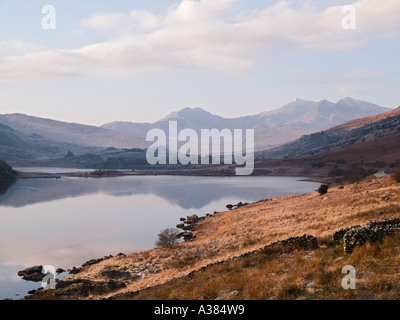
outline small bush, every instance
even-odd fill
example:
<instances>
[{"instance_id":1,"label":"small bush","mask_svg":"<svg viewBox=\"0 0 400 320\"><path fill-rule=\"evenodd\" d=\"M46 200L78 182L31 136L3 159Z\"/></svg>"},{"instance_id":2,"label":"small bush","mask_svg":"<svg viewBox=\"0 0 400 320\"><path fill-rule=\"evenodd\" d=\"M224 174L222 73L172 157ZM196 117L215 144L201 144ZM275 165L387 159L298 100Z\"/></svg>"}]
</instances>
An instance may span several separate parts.
<instances>
[{"instance_id":1,"label":"small bush","mask_svg":"<svg viewBox=\"0 0 400 320\"><path fill-rule=\"evenodd\" d=\"M157 248L170 248L174 246L174 245L178 243L178 239L177 237L179 233L179 230L172 228L168 228L170 229L165 229L161 231L158 235L158 239L155 244Z\"/></svg>"},{"instance_id":2,"label":"small bush","mask_svg":"<svg viewBox=\"0 0 400 320\"><path fill-rule=\"evenodd\" d=\"M393 179L397 182L400 182L400 167L397 167L392 174Z\"/></svg>"},{"instance_id":3,"label":"small bush","mask_svg":"<svg viewBox=\"0 0 400 320\"><path fill-rule=\"evenodd\" d=\"M329 186L325 184L322 184L317 191L318 191L320 195L323 195L327 193L329 188Z\"/></svg>"}]
</instances>

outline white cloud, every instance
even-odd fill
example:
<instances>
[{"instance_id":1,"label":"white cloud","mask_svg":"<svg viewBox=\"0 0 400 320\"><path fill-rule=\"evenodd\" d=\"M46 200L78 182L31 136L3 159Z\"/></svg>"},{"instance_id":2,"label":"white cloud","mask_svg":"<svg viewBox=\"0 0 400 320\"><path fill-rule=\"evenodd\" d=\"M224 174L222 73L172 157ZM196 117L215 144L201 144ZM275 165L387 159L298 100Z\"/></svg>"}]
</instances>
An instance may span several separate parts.
<instances>
[{"instance_id":1,"label":"white cloud","mask_svg":"<svg viewBox=\"0 0 400 320\"><path fill-rule=\"evenodd\" d=\"M0 59L1 81L57 76L112 74L128 74L156 70L192 67L237 71L246 70L265 57L269 50L277 48L288 50L348 50L356 48L373 34L386 36L394 32L400 24L396 14L400 11L400 0L388 0L384 2L376 0L360 0L354 4L357 10L357 30L343 30L341 23L343 16L340 6L333 6L321 11L309 4L296 9L287 1L280 1L273 5L262 10L238 13L233 17L230 10L234 8L235 0L184 0L169 9L165 15L158 16L146 11L132 11L128 13L96 14L83 21L82 24L87 32L93 29L107 30L112 29L119 30L121 36L115 39L73 50L45 50L20 57L16 56Z\"/></svg>"},{"instance_id":2,"label":"white cloud","mask_svg":"<svg viewBox=\"0 0 400 320\"><path fill-rule=\"evenodd\" d=\"M7 56L24 55L29 53L41 51L45 49L43 46L37 44L25 42L20 40L11 40L7 41L0 41L0 56Z\"/></svg>"},{"instance_id":3,"label":"white cloud","mask_svg":"<svg viewBox=\"0 0 400 320\"><path fill-rule=\"evenodd\" d=\"M360 30L364 30L379 33L383 35L387 35L392 34L399 29L400 21L399 17L400 9L400 1L396 0L387 0L383 1L375 0L361 0L355 3L356 10L358 18L357 26Z\"/></svg>"},{"instance_id":4,"label":"white cloud","mask_svg":"<svg viewBox=\"0 0 400 320\"><path fill-rule=\"evenodd\" d=\"M166 24L175 25L189 24L191 25L199 23L203 24L209 21L213 21L222 13L233 6L233 4L238 0L203 0L199 1L189 0L182 0L180 4L171 8L164 21Z\"/></svg>"},{"instance_id":5,"label":"white cloud","mask_svg":"<svg viewBox=\"0 0 400 320\"><path fill-rule=\"evenodd\" d=\"M105 30L116 29L126 31L131 31L134 29L144 30L153 29L159 26L160 22L160 18L153 14L147 11L139 10L135 10L128 13L119 13L105 14L101 13L95 14L88 18L82 21L82 27L89 29L98 29Z\"/></svg>"}]
</instances>

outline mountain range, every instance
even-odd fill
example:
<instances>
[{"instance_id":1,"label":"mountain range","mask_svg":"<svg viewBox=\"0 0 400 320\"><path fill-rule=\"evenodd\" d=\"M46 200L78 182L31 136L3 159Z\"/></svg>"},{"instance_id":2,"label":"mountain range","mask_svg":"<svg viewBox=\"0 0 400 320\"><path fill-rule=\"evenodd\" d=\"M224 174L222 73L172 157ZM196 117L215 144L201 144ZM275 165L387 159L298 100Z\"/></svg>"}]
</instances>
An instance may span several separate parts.
<instances>
[{"instance_id":1,"label":"mountain range","mask_svg":"<svg viewBox=\"0 0 400 320\"><path fill-rule=\"evenodd\" d=\"M237 118L225 118L215 115L200 108L186 108L170 114L166 117L153 123L114 122L105 124L99 127L40 118L17 113L0 115L0 158L9 161L21 159L55 159L70 155L80 155L99 152L108 148L126 149L133 148L146 148L151 144L146 141L145 136L150 129L157 128L168 131L169 120L177 120L179 129L190 128L198 132L202 129L255 129L255 150L268 150L295 140L305 135L321 131L355 119L381 114L392 110L371 103L350 98L346 98L335 103L324 100L317 102L297 99L286 104L277 110L264 112L257 115L249 115Z\"/></svg>"},{"instance_id":2,"label":"mountain range","mask_svg":"<svg viewBox=\"0 0 400 320\"><path fill-rule=\"evenodd\" d=\"M262 158L273 159L293 158L316 154L326 151L343 149L349 146L359 144L367 144L371 142L375 142L380 139L392 136L393 144L392 148L397 154L398 150L394 146L399 143L398 136L400 132L400 108L381 114L349 121L326 130L308 135L305 135L298 139L283 145L258 153Z\"/></svg>"},{"instance_id":3,"label":"mountain range","mask_svg":"<svg viewBox=\"0 0 400 320\"><path fill-rule=\"evenodd\" d=\"M154 123L113 122L103 125L102 128L124 133L140 135L145 135L151 128L158 128L168 132L168 121L173 120L177 120L179 129L190 128L200 132L201 129L211 129L215 128L221 130L226 128L233 129L255 129L255 150L266 150L294 140L305 134L309 134L329 128L354 119L380 114L392 110L371 103L350 98L346 98L335 103L324 100L317 102L297 99L287 104L276 110L264 112L257 115L252 115L235 118L224 118L210 113L200 108L186 108L178 112L174 112L162 119Z\"/></svg>"},{"instance_id":4,"label":"mountain range","mask_svg":"<svg viewBox=\"0 0 400 320\"><path fill-rule=\"evenodd\" d=\"M15 113L17 114L10 114L0 115L0 123L11 128L17 132L27 135L33 135L37 138L42 138L51 141L56 141L78 145L92 147L105 147L128 148L140 146L144 146L143 138L135 135L122 133L108 130L95 126L86 125L74 123L69 123L50 119L46 119Z\"/></svg>"}]
</instances>

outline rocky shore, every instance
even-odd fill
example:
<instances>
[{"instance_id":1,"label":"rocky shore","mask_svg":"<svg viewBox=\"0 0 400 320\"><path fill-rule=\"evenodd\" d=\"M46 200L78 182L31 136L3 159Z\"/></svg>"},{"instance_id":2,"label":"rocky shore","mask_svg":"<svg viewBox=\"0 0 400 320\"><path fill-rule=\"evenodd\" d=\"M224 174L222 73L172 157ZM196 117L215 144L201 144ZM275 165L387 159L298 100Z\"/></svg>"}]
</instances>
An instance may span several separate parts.
<instances>
[{"instance_id":1,"label":"rocky shore","mask_svg":"<svg viewBox=\"0 0 400 320\"><path fill-rule=\"evenodd\" d=\"M41 289L30 291L31 296L24 297L27 299L73 299L88 298L92 296L102 296L112 294L106 299L115 299L131 297L138 295L141 291L149 289L149 286L138 290L128 291L120 295L119 290L128 288L128 283L133 282L157 273L163 269L162 265L155 266L143 265L138 264L134 272L135 273L104 268L99 274L102 279L67 279L58 283L56 290L51 290L46 292ZM383 240L385 236L392 235L400 231L400 219L390 219L390 220L370 222L363 227L357 226L339 230L335 232L332 238L332 243L336 245L344 245L344 253L351 254L355 247L361 246L368 241L374 243ZM180 277L180 279L190 279L195 273L207 270L218 265L228 264L232 261L239 261L246 258L260 254L271 256L301 250L308 252L318 249L320 247L317 237L304 234L304 235L277 241L260 248L226 259L212 262L188 273ZM44 275L41 272L41 266L36 266L24 270L18 273L23 279L31 281L41 281ZM77 274L81 272L88 271L88 267L112 258L112 256L108 256L100 259L93 259L88 261L78 268L74 267L68 270L69 274ZM166 283L161 283L152 287L153 289ZM125 254L119 253L117 257L125 257Z\"/></svg>"},{"instance_id":2,"label":"rocky shore","mask_svg":"<svg viewBox=\"0 0 400 320\"><path fill-rule=\"evenodd\" d=\"M354 250L368 242L378 244L387 237L397 233L400 228L400 186L389 177L379 178L372 177L360 183L330 188L326 194L321 195L317 192L309 194L282 197L245 204L227 205L228 211L215 213L202 216L194 215L181 219L176 227L183 231L179 236L185 240L171 248L161 248L129 254L120 254L87 261L82 266L69 269L69 276L58 283L56 290L39 290L25 299L114 299L120 297L127 297L131 294L166 284L175 279L182 279L220 264L232 263L253 255L272 255L300 251L310 252L334 246L340 247L343 254L351 255Z\"/></svg>"}]
</instances>

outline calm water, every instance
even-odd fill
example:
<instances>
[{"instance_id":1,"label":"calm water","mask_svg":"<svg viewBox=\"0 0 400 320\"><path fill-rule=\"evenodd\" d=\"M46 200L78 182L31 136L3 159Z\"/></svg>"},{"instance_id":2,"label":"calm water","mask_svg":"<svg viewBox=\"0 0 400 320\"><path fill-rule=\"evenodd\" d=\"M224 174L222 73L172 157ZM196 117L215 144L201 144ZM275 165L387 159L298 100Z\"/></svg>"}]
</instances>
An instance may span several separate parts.
<instances>
[{"instance_id":1,"label":"calm water","mask_svg":"<svg viewBox=\"0 0 400 320\"><path fill-rule=\"evenodd\" d=\"M26 267L36 265L52 265L66 269L75 265L78 266L89 259L122 252L126 253L152 248L160 230L179 224L179 218L194 214L201 216L216 211L224 211L227 203L250 202L284 195L311 192L317 189L318 184L302 181L298 178L280 177L199 177L138 176L95 179L74 178L22 180L11 186L6 193L0 196L0 298L23 298L28 290L39 288L40 283L33 283L20 280L16 273ZM57 173L66 172L58 169Z\"/></svg>"}]
</instances>

